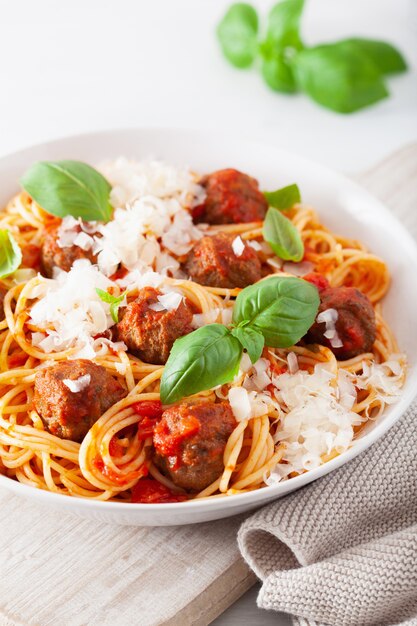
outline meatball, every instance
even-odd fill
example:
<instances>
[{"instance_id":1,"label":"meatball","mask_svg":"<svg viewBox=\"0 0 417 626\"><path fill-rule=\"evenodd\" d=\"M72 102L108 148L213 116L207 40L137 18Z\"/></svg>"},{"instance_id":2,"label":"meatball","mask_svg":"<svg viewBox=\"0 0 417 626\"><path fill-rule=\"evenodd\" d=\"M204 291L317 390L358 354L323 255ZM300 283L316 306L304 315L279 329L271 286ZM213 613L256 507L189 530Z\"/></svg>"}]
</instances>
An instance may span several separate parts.
<instances>
[{"instance_id":1,"label":"meatball","mask_svg":"<svg viewBox=\"0 0 417 626\"><path fill-rule=\"evenodd\" d=\"M226 288L245 287L258 281L262 277L261 262L253 248L246 243L241 254L237 255L234 250L232 245L237 236L223 233L211 236L205 236L197 242L189 253L183 268L193 281L206 286Z\"/></svg>"},{"instance_id":2,"label":"meatball","mask_svg":"<svg viewBox=\"0 0 417 626\"><path fill-rule=\"evenodd\" d=\"M4 304L4 299L8 291L8 289L0 283L0 321L2 321L5 319Z\"/></svg>"},{"instance_id":3,"label":"meatball","mask_svg":"<svg viewBox=\"0 0 417 626\"><path fill-rule=\"evenodd\" d=\"M35 377L34 405L48 431L61 438L81 442L88 431L103 413L127 394L126 390L104 368L88 360L81 359L60 362L49 368L39 370ZM75 392L77 380L81 390ZM71 380L75 386L71 391Z\"/></svg>"},{"instance_id":4,"label":"meatball","mask_svg":"<svg viewBox=\"0 0 417 626\"><path fill-rule=\"evenodd\" d=\"M87 259L95 264L98 258L93 254L91 250L86 251L78 246L74 245L67 247L60 247L58 243L59 236L58 231L58 227L53 227L46 231L41 250L41 265L42 273L48 277L52 277L54 267L58 267L67 272L71 269L74 262L79 259Z\"/></svg>"},{"instance_id":5,"label":"meatball","mask_svg":"<svg viewBox=\"0 0 417 626\"><path fill-rule=\"evenodd\" d=\"M228 403L224 402L217 404L208 403L190 404L185 403L171 407L164 412L161 420L155 429L153 441L156 454L154 460L164 473L178 486L190 491L200 491L209 485L219 477L224 469L223 456L226 444L229 437L236 425L235 419Z\"/></svg>"},{"instance_id":6,"label":"meatball","mask_svg":"<svg viewBox=\"0 0 417 626\"><path fill-rule=\"evenodd\" d=\"M122 313L122 319L117 325L117 333L119 340L126 344L130 352L137 355L143 362L157 364L165 364L175 340L193 330L192 324L193 310L192 306L186 299L182 300L176 309L168 310L157 310L160 305L158 298L161 294L159 290L149 287L140 290L136 300L128 304Z\"/></svg>"},{"instance_id":7,"label":"meatball","mask_svg":"<svg viewBox=\"0 0 417 626\"><path fill-rule=\"evenodd\" d=\"M376 337L376 326L374 309L368 298L357 289L349 287L327 287L320 292L320 301L319 314L329 309L335 309L337 313L335 324L337 335L343 346L333 347L330 339L325 337L326 327L325 323L316 321L310 329L306 337L307 342L319 343L328 347L332 350L339 360L346 360L365 352L371 351Z\"/></svg>"},{"instance_id":8,"label":"meatball","mask_svg":"<svg viewBox=\"0 0 417 626\"><path fill-rule=\"evenodd\" d=\"M224 224L260 221L264 219L268 206L267 202L263 194L259 191L258 182L254 179L234 169L224 169L213 173L203 178L199 183L206 189L206 197L204 202L197 210L198 220L212 224Z\"/></svg>"}]
</instances>

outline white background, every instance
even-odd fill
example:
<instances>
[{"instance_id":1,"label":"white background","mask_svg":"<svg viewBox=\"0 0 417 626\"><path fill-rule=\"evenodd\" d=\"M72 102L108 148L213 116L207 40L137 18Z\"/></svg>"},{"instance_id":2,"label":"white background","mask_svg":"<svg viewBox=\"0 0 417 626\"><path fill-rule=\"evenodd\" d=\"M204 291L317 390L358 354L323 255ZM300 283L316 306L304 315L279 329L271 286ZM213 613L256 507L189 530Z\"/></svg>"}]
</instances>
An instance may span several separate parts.
<instances>
[{"instance_id":1,"label":"white background","mask_svg":"<svg viewBox=\"0 0 417 626\"><path fill-rule=\"evenodd\" d=\"M214 34L216 24L230 2L223 0L50 0L0 0L1 15L0 22L0 154L60 136L98 129L135 126L175 126L226 130L268 141L319 160L337 169L352 172L369 167L400 146L417 139L417 0L308 0L303 23L304 38L309 44L351 35L359 35L390 40L402 49L410 65L409 73L389 80L392 97L374 107L349 116L342 116L320 108L303 96L282 96L269 91L255 70L236 71L222 59ZM276 615L255 610L253 592L218 621L219 626L287 624L286 618L277 619ZM255 4L265 14L274 0L258 0Z\"/></svg>"},{"instance_id":2,"label":"white background","mask_svg":"<svg viewBox=\"0 0 417 626\"><path fill-rule=\"evenodd\" d=\"M0 51L1 85L0 153L62 135L104 128L146 125L222 128L276 143L346 171L364 169L402 144L417 138L417 76L417 0L308 0L302 27L306 41L312 43L354 34L391 40L403 50L414 71L389 80L392 97L374 107L346 117L320 108L303 96L285 96L269 91L256 70L235 70L222 59L214 34L215 26L228 4L226 0L25 0L0 1ZM264 16L274 0L258 0L256 4Z\"/></svg>"}]
</instances>

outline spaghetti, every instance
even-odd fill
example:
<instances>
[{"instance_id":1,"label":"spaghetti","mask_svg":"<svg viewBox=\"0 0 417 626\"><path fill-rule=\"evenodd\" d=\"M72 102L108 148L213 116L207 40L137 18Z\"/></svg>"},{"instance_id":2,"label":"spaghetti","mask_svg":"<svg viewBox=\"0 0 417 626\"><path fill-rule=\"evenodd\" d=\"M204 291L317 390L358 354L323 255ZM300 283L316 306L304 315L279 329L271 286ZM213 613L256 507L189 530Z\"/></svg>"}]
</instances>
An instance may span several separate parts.
<instances>
[{"instance_id":1,"label":"spaghetti","mask_svg":"<svg viewBox=\"0 0 417 626\"><path fill-rule=\"evenodd\" d=\"M247 416L235 409L236 425L228 439L223 454L223 470L212 483L199 492L186 495L198 498L227 496L260 488L308 470L346 450L368 421L376 419L398 395L405 378L405 359L399 352L395 338L382 314L380 302L389 288L389 272L383 261L371 253L360 243L335 234L323 226L312 208L299 204L286 213L301 235L306 253L301 263L284 263L262 240L262 222L205 226L203 234L228 233L251 243L261 258L265 275L304 275L314 271L325 277L332 287L355 287L369 298L376 313L376 339L371 351L340 362L329 347L304 343L287 348L265 348L261 359L253 365L246 359L232 382L187 398L190 403L229 401L232 407L250 402L251 411ZM43 298L52 283L37 273L36 255L42 244L45 231L60 224L60 220L46 212L23 191L13 198L0 217L0 227L11 231L23 252L23 267L5 280L4 319L0 324L0 470L7 476L30 486L72 496L102 500L132 501L132 489L147 474L175 494L184 492L152 460L152 435L141 439L137 435L142 416L137 410L138 403L159 401L159 386L164 366L143 362L117 343L102 337L90 339L95 353L91 358L124 387L128 395L111 407L94 423L81 443L57 437L49 432L33 405L35 376L39 369L77 357L80 348L73 345L46 351L37 337L52 330L37 326L31 315L32 308ZM194 308L196 325L230 322L234 299L242 290L204 286L171 274L160 275L158 286L181 294ZM314 436L302 435L306 416L321 410L333 410L338 426L313 424ZM109 277L114 295L122 295L127 272L119 278ZM139 287L129 284L126 303L135 301ZM180 265L185 256L168 250L170 256ZM293 398L308 389L302 406ZM159 254L164 254L168 251L160 244ZM155 265L148 267L154 273Z\"/></svg>"}]
</instances>

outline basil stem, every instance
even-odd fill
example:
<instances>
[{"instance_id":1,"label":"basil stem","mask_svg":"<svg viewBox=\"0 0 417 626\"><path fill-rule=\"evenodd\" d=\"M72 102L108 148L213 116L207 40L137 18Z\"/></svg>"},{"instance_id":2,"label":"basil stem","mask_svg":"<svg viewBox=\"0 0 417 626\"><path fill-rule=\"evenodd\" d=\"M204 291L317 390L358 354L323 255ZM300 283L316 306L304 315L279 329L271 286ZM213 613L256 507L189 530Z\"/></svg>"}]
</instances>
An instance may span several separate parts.
<instances>
[{"instance_id":1,"label":"basil stem","mask_svg":"<svg viewBox=\"0 0 417 626\"><path fill-rule=\"evenodd\" d=\"M231 329L231 332L233 336L237 338L250 357L252 363L255 363L260 357L262 353L265 342L264 335L248 326L242 326Z\"/></svg>"}]
</instances>

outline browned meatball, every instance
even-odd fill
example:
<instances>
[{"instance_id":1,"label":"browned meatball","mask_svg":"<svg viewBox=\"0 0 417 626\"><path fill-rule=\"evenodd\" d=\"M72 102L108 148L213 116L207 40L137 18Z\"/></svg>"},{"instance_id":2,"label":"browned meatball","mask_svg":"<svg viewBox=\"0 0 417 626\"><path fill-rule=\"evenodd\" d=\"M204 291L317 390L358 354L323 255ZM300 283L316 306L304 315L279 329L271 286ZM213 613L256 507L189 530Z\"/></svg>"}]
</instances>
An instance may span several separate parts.
<instances>
[{"instance_id":1,"label":"browned meatball","mask_svg":"<svg viewBox=\"0 0 417 626\"><path fill-rule=\"evenodd\" d=\"M93 254L91 250L86 251L75 245L68 247L61 248L58 244L58 227L54 227L46 231L41 250L41 265L42 273L48 277L52 277L54 267L58 267L67 272L71 269L74 262L79 259L87 259L94 263L97 261L97 256Z\"/></svg>"},{"instance_id":2,"label":"browned meatball","mask_svg":"<svg viewBox=\"0 0 417 626\"><path fill-rule=\"evenodd\" d=\"M183 268L195 282L206 286L226 288L245 287L258 281L261 277L261 262L253 248L245 242L243 252L238 256L234 251L232 245L237 236L222 233L212 236L205 236L197 242L189 253Z\"/></svg>"},{"instance_id":3,"label":"browned meatball","mask_svg":"<svg viewBox=\"0 0 417 626\"><path fill-rule=\"evenodd\" d=\"M224 402L217 404L208 403L190 404L186 403L174 406L165 411L159 424L155 427L153 440L155 451L155 462L168 477L178 486L190 491L200 491L209 485L219 477L224 469L223 460L223 455L228 438L236 426L236 422L229 404Z\"/></svg>"},{"instance_id":4,"label":"browned meatball","mask_svg":"<svg viewBox=\"0 0 417 626\"><path fill-rule=\"evenodd\" d=\"M324 322L319 323L316 321L310 329L306 337L307 341L321 344L329 347L340 360L346 360L365 352L371 351L376 337L376 326L374 310L371 303L367 297L357 289L349 287L327 287L320 292L320 302L319 313L329 309L335 309L337 313L337 319L335 325L338 337L343 345L339 347L333 347L330 339L325 337L326 327Z\"/></svg>"},{"instance_id":5,"label":"browned meatball","mask_svg":"<svg viewBox=\"0 0 417 626\"><path fill-rule=\"evenodd\" d=\"M151 287L147 287L140 290L135 301L129 303L122 313L122 319L117 325L117 337L126 344L130 352L136 355L145 363L164 364L167 360L173 344L175 340L193 330L192 325L193 309L191 304L186 299L182 300L177 309L173 310L153 310L153 306L159 304L158 297L162 292Z\"/></svg>"},{"instance_id":6,"label":"browned meatball","mask_svg":"<svg viewBox=\"0 0 417 626\"><path fill-rule=\"evenodd\" d=\"M258 182L249 176L234 169L224 169L213 173L203 178L200 183L206 190L205 203L195 209L193 213L197 220L214 224L224 224L260 221L264 219L268 206L267 202L263 194L259 191Z\"/></svg>"},{"instance_id":7,"label":"browned meatball","mask_svg":"<svg viewBox=\"0 0 417 626\"><path fill-rule=\"evenodd\" d=\"M35 377L34 405L48 431L61 438L80 442L91 427L107 409L124 397L127 393L120 383L109 374L104 367L95 364L88 360L80 359L61 362L49 368L39 370ZM85 382L80 391L70 391L67 380ZM82 381L81 377L89 375L89 379Z\"/></svg>"}]
</instances>

